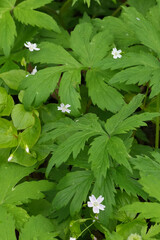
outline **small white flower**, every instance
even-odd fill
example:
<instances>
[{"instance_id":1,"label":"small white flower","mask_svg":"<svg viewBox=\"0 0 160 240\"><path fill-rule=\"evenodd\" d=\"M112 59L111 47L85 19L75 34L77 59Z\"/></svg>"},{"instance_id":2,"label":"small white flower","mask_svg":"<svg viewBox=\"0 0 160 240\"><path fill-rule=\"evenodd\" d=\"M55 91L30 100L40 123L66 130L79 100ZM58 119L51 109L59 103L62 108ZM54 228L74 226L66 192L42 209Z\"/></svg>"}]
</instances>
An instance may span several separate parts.
<instances>
[{"instance_id":1,"label":"small white flower","mask_svg":"<svg viewBox=\"0 0 160 240\"><path fill-rule=\"evenodd\" d=\"M140 21L140 18L136 17L136 20Z\"/></svg>"},{"instance_id":2,"label":"small white flower","mask_svg":"<svg viewBox=\"0 0 160 240\"><path fill-rule=\"evenodd\" d=\"M104 196L103 198L101 195L96 199L94 195L90 196L89 197L90 201L87 202L88 206L88 207L92 207L93 208L93 212L95 213L99 213L99 210L102 210L102 212L105 208L105 206L100 203L104 200Z\"/></svg>"},{"instance_id":3,"label":"small white flower","mask_svg":"<svg viewBox=\"0 0 160 240\"><path fill-rule=\"evenodd\" d=\"M71 105L67 104L65 106L62 102L59 107L58 105L58 110L61 110L63 113L66 112L70 113L71 111L72 110L68 109Z\"/></svg>"},{"instance_id":4,"label":"small white flower","mask_svg":"<svg viewBox=\"0 0 160 240\"><path fill-rule=\"evenodd\" d=\"M34 66L36 67L32 70L33 71L25 76L28 77L30 75L35 75L37 72L37 66Z\"/></svg>"},{"instance_id":5,"label":"small white flower","mask_svg":"<svg viewBox=\"0 0 160 240\"><path fill-rule=\"evenodd\" d=\"M70 240L76 240L76 238L74 238L70 237Z\"/></svg>"},{"instance_id":6,"label":"small white flower","mask_svg":"<svg viewBox=\"0 0 160 240\"><path fill-rule=\"evenodd\" d=\"M29 148L27 144L25 147L25 150L28 154L29 152Z\"/></svg>"},{"instance_id":7,"label":"small white flower","mask_svg":"<svg viewBox=\"0 0 160 240\"><path fill-rule=\"evenodd\" d=\"M8 162L12 160L13 156L13 154L11 154L8 159Z\"/></svg>"},{"instance_id":8,"label":"small white flower","mask_svg":"<svg viewBox=\"0 0 160 240\"><path fill-rule=\"evenodd\" d=\"M118 50L115 48L113 48L112 53L110 54L112 54L114 59L121 58L122 57L121 52L122 54L122 50Z\"/></svg>"},{"instance_id":9,"label":"small white flower","mask_svg":"<svg viewBox=\"0 0 160 240\"><path fill-rule=\"evenodd\" d=\"M129 240L142 240L142 237L138 234L136 233L132 234L134 233L130 234L130 236L126 239Z\"/></svg>"},{"instance_id":10,"label":"small white flower","mask_svg":"<svg viewBox=\"0 0 160 240\"><path fill-rule=\"evenodd\" d=\"M94 236L93 240L97 240L98 239Z\"/></svg>"},{"instance_id":11,"label":"small white flower","mask_svg":"<svg viewBox=\"0 0 160 240\"><path fill-rule=\"evenodd\" d=\"M37 48L37 44L35 43L27 42L23 44L25 45L24 46L28 48L30 50L28 51L32 51L31 52L35 50L38 51L41 49L39 48Z\"/></svg>"}]
</instances>

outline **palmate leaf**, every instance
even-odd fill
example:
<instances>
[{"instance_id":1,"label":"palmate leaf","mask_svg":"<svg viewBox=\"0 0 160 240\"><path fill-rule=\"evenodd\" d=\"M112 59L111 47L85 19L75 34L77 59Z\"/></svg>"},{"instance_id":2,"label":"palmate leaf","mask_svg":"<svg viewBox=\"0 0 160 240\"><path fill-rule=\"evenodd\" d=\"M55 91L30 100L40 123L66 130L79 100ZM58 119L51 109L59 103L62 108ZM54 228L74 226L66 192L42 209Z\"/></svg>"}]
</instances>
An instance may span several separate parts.
<instances>
[{"instance_id":1,"label":"palmate leaf","mask_svg":"<svg viewBox=\"0 0 160 240\"><path fill-rule=\"evenodd\" d=\"M16 1L17 0L1 0L0 3L0 13L3 13L9 11L13 8Z\"/></svg>"},{"instance_id":2,"label":"palmate leaf","mask_svg":"<svg viewBox=\"0 0 160 240\"><path fill-rule=\"evenodd\" d=\"M38 216L32 216L29 220L24 226L24 228L22 228L19 238L21 240L31 240L35 239L42 240L55 240L58 238L54 238L58 235L52 231L54 231L54 229L53 225L50 220L40 215L36 215Z\"/></svg>"},{"instance_id":3,"label":"palmate leaf","mask_svg":"<svg viewBox=\"0 0 160 240\"><path fill-rule=\"evenodd\" d=\"M91 0L83 0L85 4L86 2L88 6L89 8L90 6L90 4ZM71 5L73 5L79 1L80 0L73 0L73 4ZM99 4L100 4L100 0L93 0L95 1Z\"/></svg>"},{"instance_id":4,"label":"palmate leaf","mask_svg":"<svg viewBox=\"0 0 160 240\"><path fill-rule=\"evenodd\" d=\"M58 192L53 200L53 208L55 209L59 209L69 204L70 202L70 212L72 217L74 214L79 212L82 206L82 203L85 202L90 188L94 178L91 171L76 171L74 172L68 173L65 177L61 179L58 185L58 188L59 192Z\"/></svg>"}]
</instances>

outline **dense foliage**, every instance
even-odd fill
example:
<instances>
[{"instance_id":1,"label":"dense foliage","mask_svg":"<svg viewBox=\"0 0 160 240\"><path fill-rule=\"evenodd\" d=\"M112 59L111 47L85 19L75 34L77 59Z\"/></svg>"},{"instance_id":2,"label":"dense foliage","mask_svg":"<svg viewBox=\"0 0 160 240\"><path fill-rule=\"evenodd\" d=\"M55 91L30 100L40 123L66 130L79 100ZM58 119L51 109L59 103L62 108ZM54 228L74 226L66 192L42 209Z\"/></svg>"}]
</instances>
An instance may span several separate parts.
<instances>
[{"instance_id":1,"label":"dense foliage","mask_svg":"<svg viewBox=\"0 0 160 240\"><path fill-rule=\"evenodd\" d=\"M52 240L56 239L67 240L84 239L103 240L160 240L160 153L159 149L160 99L160 0L53 0L0 0L0 240Z\"/></svg>"}]
</instances>

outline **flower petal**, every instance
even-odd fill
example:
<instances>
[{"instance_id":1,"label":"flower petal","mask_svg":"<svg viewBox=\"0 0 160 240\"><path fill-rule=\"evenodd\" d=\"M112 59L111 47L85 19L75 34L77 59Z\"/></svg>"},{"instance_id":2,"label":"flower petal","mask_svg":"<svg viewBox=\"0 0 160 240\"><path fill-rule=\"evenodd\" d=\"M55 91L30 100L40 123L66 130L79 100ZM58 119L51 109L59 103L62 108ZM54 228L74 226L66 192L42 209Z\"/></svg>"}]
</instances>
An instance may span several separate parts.
<instances>
[{"instance_id":1,"label":"flower petal","mask_svg":"<svg viewBox=\"0 0 160 240\"><path fill-rule=\"evenodd\" d=\"M88 207L93 207L93 203L88 201L87 203Z\"/></svg>"},{"instance_id":2,"label":"flower petal","mask_svg":"<svg viewBox=\"0 0 160 240\"><path fill-rule=\"evenodd\" d=\"M94 214L95 213L99 213L99 208L94 206L93 209Z\"/></svg>"},{"instance_id":3,"label":"flower petal","mask_svg":"<svg viewBox=\"0 0 160 240\"><path fill-rule=\"evenodd\" d=\"M101 195L97 198L97 202L100 203L104 200L104 196L103 198Z\"/></svg>"},{"instance_id":4,"label":"flower petal","mask_svg":"<svg viewBox=\"0 0 160 240\"><path fill-rule=\"evenodd\" d=\"M106 206L102 204L99 204L99 209L103 211L104 210Z\"/></svg>"},{"instance_id":5,"label":"flower petal","mask_svg":"<svg viewBox=\"0 0 160 240\"><path fill-rule=\"evenodd\" d=\"M94 195L92 195L90 196L89 197L90 200L93 204L96 200L97 202L97 200Z\"/></svg>"}]
</instances>

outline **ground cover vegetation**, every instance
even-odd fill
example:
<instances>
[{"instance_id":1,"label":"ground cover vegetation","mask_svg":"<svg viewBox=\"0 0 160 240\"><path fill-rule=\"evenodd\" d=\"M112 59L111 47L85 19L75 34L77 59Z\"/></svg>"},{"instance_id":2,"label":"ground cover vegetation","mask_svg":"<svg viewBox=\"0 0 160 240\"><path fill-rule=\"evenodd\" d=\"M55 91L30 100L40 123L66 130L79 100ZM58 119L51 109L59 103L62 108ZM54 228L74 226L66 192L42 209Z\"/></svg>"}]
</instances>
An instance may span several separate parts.
<instances>
[{"instance_id":1,"label":"ground cover vegetation","mask_svg":"<svg viewBox=\"0 0 160 240\"><path fill-rule=\"evenodd\" d=\"M160 102L160 0L38 0L0 0L0 7L0 240L52 240L56 239L65 240L88 239L97 240L160 240L160 155L159 146Z\"/></svg>"}]
</instances>

